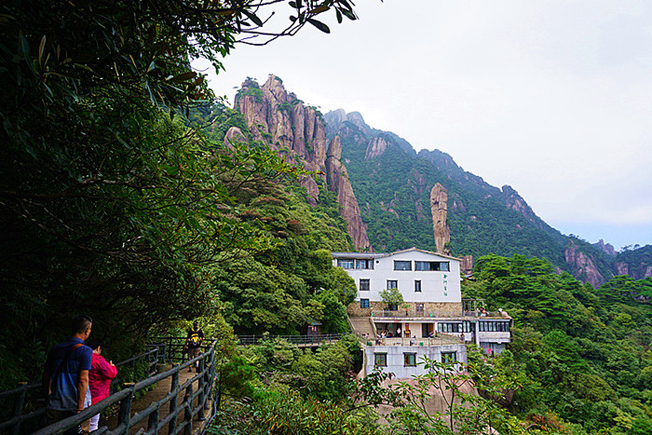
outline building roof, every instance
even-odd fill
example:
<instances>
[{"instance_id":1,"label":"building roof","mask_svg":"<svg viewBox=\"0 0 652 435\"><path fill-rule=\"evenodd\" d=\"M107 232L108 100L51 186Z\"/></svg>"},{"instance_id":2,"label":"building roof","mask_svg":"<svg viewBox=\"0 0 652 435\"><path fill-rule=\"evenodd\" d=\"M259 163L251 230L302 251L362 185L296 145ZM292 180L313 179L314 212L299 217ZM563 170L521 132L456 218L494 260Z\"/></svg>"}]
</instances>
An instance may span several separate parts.
<instances>
[{"instance_id":1,"label":"building roof","mask_svg":"<svg viewBox=\"0 0 652 435\"><path fill-rule=\"evenodd\" d=\"M414 251L446 258L457 261L461 261L461 259L459 258L431 251L419 249L414 247L403 250L401 250L390 253L368 253L346 252L332 252L332 258L344 258L367 259L373 259L378 258L387 257L398 254L407 252Z\"/></svg>"}]
</instances>

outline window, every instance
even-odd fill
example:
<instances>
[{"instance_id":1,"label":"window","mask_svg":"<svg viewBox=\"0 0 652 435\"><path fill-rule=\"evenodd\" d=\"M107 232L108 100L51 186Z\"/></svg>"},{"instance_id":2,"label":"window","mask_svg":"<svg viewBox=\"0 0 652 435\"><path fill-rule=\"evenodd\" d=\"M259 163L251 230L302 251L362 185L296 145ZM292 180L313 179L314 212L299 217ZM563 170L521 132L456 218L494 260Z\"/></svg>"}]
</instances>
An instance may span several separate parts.
<instances>
[{"instance_id":1,"label":"window","mask_svg":"<svg viewBox=\"0 0 652 435\"><path fill-rule=\"evenodd\" d=\"M416 303L416 312L424 312L424 303Z\"/></svg>"},{"instance_id":2,"label":"window","mask_svg":"<svg viewBox=\"0 0 652 435\"><path fill-rule=\"evenodd\" d=\"M479 332L509 332L510 330L509 326L509 322L503 321L480 321L479 324Z\"/></svg>"},{"instance_id":3,"label":"window","mask_svg":"<svg viewBox=\"0 0 652 435\"><path fill-rule=\"evenodd\" d=\"M358 269L372 269L374 268L374 264L373 259L357 259L359 260L355 260L355 268Z\"/></svg>"},{"instance_id":4,"label":"window","mask_svg":"<svg viewBox=\"0 0 652 435\"><path fill-rule=\"evenodd\" d=\"M415 271L450 271L450 262L442 262L420 261L415 261Z\"/></svg>"},{"instance_id":5,"label":"window","mask_svg":"<svg viewBox=\"0 0 652 435\"><path fill-rule=\"evenodd\" d=\"M369 291L370 289L370 279L360 279L359 284L359 290L362 291Z\"/></svg>"},{"instance_id":6,"label":"window","mask_svg":"<svg viewBox=\"0 0 652 435\"><path fill-rule=\"evenodd\" d=\"M360 299L360 308L369 308L369 299Z\"/></svg>"},{"instance_id":7,"label":"window","mask_svg":"<svg viewBox=\"0 0 652 435\"><path fill-rule=\"evenodd\" d=\"M457 361L456 356L456 352L442 352L441 355L441 362L447 364L451 364L456 362Z\"/></svg>"},{"instance_id":8,"label":"window","mask_svg":"<svg viewBox=\"0 0 652 435\"><path fill-rule=\"evenodd\" d=\"M354 260L352 259L338 259L337 262L338 267L340 267L346 269L353 269L354 267Z\"/></svg>"},{"instance_id":9,"label":"window","mask_svg":"<svg viewBox=\"0 0 652 435\"><path fill-rule=\"evenodd\" d=\"M438 330L439 332L450 333L457 333L462 332L462 324L460 323L438 323Z\"/></svg>"},{"instance_id":10,"label":"window","mask_svg":"<svg viewBox=\"0 0 652 435\"><path fill-rule=\"evenodd\" d=\"M401 261L395 260L394 263L394 270L412 270L412 262L410 261Z\"/></svg>"},{"instance_id":11,"label":"window","mask_svg":"<svg viewBox=\"0 0 652 435\"><path fill-rule=\"evenodd\" d=\"M404 353L404 366L407 367L416 367L416 353Z\"/></svg>"},{"instance_id":12,"label":"window","mask_svg":"<svg viewBox=\"0 0 652 435\"><path fill-rule=\"evenodd\" d=\"M387 365L387 353L374 353L374 366L377 367L386 367Z\"/></svg>"},{"instance_id":13,"label":"window","mask_svg":"<svg viewBox=\"0 0 652 435\"><path fill-rule=\"evenodd\" d=\"M387 280L387 289L398 289L398 280Z\"/></svg>"},{"instance_id":14,"label":"window","mask_svg":"<svg viewBox=\"0 0 652 435\"><path fill-rule=\"evenodd\" d=\"M414 283L414 291L417 292L422 292L421 280L415 280Z\"/></svg>"}]
</instances>

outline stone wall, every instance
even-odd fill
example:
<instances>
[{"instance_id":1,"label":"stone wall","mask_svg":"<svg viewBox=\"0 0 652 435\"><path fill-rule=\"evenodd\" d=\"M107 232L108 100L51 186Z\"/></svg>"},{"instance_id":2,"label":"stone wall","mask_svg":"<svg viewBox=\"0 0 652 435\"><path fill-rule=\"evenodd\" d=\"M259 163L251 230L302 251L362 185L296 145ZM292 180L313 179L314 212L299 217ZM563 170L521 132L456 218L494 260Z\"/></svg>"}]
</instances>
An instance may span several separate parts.
<instances>
[{"instance_id":1,"label":"stone wall","mask_svg":"<svg viewBox=\"0 0 652 435\"><path fill-rule=\"evenodd\" d=\"M462 303L446 303L424 302L424 316L429 316L431 312L436 317L458 317L463 314ZM363 317L370 317L373 311L377 312L386 310L387 304L384 302L378 302L370 301L370 308L361 308L359 300L348 305L347 311L350 316ZM416 311L416 303L407 303L408 316L413 317L419 315ZM406 308L400 308L396 313L399 316L404 315Z\"/></svg>"}]
</instances>

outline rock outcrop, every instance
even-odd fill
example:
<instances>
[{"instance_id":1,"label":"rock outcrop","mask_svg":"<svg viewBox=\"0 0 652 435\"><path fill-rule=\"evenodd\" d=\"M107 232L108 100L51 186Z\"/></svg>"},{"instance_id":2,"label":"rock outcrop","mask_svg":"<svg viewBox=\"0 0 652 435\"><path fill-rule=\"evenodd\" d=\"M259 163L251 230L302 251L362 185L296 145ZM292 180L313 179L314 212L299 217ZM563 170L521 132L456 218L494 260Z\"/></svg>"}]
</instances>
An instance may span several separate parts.
<instances>
[{"instance_id":1,"label":"rock outcrop","mask_svg":"<svg viewBox=\"0 0 652 435\"><path fill-rule=\"evenodd\" d=\"M265 84L261 86L251 79L245 81L235 100L235 109L242 113L255 140L263 141L272 149L285 156L286 160L300 164L304 169L316 172L328 186L329 190L336 192L338 200L342 208L341 212L348 224L349 233L357 250L370 250L370 244L360 215L360 211L351 186L346 169L340 161L342 148L337 152L337 145L332 145L327 169L327 149L325 126L321 116L314 108L306 106L292 93L288 93L283 86L282 80L271 74ZM319 194L319 186L313 177L305 177L300 180L315 204ZM233 130L228 137L234 137L239 133Z\"/></svg>"},{"instance_id":2,"label":"rock outcrop","mask_svg":"<svg viewBox=\"0 0 652 435\"><path fill-rule=\"evenodd\" d=\"M337 135L331 142L329 148L325 165L328 188L337 193L337 200L341 207L341 214L348 223L347 231L352 239L354 244L358 250L366 251L370 250L370 245L360 213L359 207L349 180L346 168L341 162L341 144L340 139Z\"/></svg>"},{"instance_id":3,"label":"rock outcrop","mask_svg":"<svg viewBox=\"0 0 652 435\"><path fill-rule=\"evenodd\" d=\"M431 190L430 195L430 202L433 226L436 249L436 251L450 256L450 250L449 246L450 240L450 230L447 221L447 191L441 184L436 183Z\"/></svg>"},{"instance_id":4,"label":"rock outcrop","mask_svg":"<svg viewBox=\"0 0 652 435\"><path fill-rule=\"evenodd\" d=\"M462 273L466 276L472 276L473 273L474 259L472 255L465 255L461 257L462 262L461 260L460 268Z\"/></svg>"},{"instance_id":5,"label":"rock outcrop","mask_svg":"<svg viewBox=\"0 0 652 435\"><path fill-rule=\"evenodd\" d=\"M611 256L612 256L616 257L617 253L614 247L609 243L605 243L603 239L601 239L596 243L592 245L595 246L603 252Z\"/></svg>"},{"instance_id":6,"label":"rock outcrop","mask_svg":"<svg viewBox=\"0 0 652 435\"><path fill-rule=\"evenodd\" d=\"M383 154L387 148L388 144L386 140L379 136L375 136L370 140L366 150L365 156L365 160L369 160Z\"/></svg>"},{"instance_id":7,"label":"rock outcrop","mask_svg":"<svg viewBox=\"0 0 652 435\"><path fill-rule=\"evenodd\" d=\"M582 281L590 283L595 288L597 288L606 282L605 277L599 272L595 263L591 257L577 249L575 244L571 243L570 247L566 248L564 253L566 262L574 269L574 276Z\"/></svg>"}]
</instances>

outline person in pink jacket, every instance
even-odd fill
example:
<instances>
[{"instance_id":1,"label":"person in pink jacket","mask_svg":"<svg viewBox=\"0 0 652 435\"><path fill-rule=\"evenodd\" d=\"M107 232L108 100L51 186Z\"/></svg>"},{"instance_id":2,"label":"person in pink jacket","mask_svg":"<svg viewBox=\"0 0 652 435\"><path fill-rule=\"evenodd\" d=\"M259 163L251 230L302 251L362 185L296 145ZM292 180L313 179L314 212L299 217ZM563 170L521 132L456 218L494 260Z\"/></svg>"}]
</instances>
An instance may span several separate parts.
<instances>
[{"instance_id":1,"label":"person in pink jacket","mask_svg":"<svg viewBox=\"0 0 652 435\"><path fill-rule=\"evenodd\" d=\"M86 341L86 345L90 347L93 351L92 355L91 368L89 375L89 382L92 404L93 405L109 396L111 380L117 376L117 369L111 360L109 363L105 358L101 356L102 348L102 342L98 340L91 340ZM98 413L91 418L90 427L91 432L98 429L100 414Z\"/></svg>"}]
</instances>

